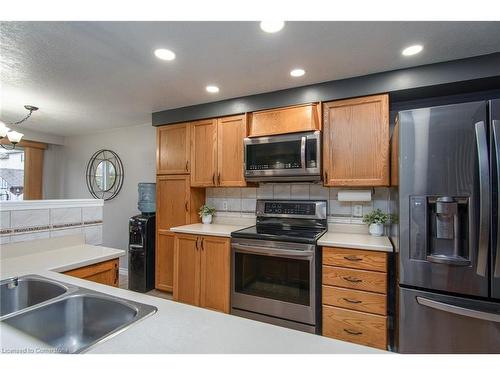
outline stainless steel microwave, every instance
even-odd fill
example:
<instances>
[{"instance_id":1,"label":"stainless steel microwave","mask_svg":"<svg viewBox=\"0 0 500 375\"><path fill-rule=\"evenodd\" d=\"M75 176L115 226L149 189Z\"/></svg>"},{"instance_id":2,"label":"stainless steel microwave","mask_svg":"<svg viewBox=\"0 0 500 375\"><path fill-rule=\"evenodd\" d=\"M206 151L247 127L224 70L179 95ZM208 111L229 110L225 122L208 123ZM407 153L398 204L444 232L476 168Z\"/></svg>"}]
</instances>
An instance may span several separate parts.
<instances>
[{"instance_id":1,"label":"stainless steel microwave","mask_svg":"<svg viewBox=\"0 0 500 375\"><path fill-rule=\"evenodd\" d=\"M315 131L263 137L249 138L244 138L244 149L245 179L249 181L316 181L321 179L321 135L320 131Z\"/></svg>"}]
</instances>

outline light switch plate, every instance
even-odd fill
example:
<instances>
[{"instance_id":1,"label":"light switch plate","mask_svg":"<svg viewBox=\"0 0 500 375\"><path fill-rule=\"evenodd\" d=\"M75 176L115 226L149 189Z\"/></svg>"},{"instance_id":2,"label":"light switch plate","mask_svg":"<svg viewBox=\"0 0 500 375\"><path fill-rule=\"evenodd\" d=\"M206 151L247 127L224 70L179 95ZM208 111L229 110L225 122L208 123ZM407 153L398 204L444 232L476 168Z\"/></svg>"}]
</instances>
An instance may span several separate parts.
<instances>
[{"instance_id":1,"label":"light switch plate","mask_svg":"<svg viewBox=\"0 0 500 375\"><path fill-rule=\"evenodd\" d=\"M228 207L228 203L227 201L223 201L223 210L226 211L227 211Z\"/></svg>"},{"instance_id":2,"label":"light switch plate","mask_svg":"<svg viewBox=\"0 0 500 375\"><path fill-rule=\"evenodd\" d=\"M353 211L352 215L355 217L362 217L363 215L363 206L361 205L355 205L351 206L353 207L352 211Z\"/></svg>"}]
</instances>

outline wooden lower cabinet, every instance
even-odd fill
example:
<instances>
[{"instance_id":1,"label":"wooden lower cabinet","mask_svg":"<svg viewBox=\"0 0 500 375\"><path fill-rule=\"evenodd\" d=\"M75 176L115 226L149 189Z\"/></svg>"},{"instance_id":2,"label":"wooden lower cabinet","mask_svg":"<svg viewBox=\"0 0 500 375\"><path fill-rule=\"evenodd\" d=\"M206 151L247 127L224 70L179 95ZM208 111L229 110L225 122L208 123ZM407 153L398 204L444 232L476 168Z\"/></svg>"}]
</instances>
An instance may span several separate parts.
<instances>
[{"instance_id":1,"label":"wooden lower cabinet","mask_svg":"<svg viewBox=\"0 0 500 375\"><path fill-rule=\"evenodd\" d=\"M374 347L387 350L387 317L368 313L357 312L345 309L327 306L323 306L323 335L342 340Z\"/></svg>"},{"instance_id":2,"label":"wooden lower cabinet","mask_svg":"<svg viewBox=\"0 0 500 375\"><path fill-rule=\"evenodd\" d=\"M204 236L201 241L200 278L200 306L202 307L229 313L230 307L230 242L228 238Z\"/></svg>"},{"instance_id":3,"label":"wooden lower cabinet","mask_svg":"<svg viewBox=\"0 0 500 375\"><path fill-rule=\"evenodd\" d=\"M119 263L118 258L106 261L79 268L64 272L64 274L107 285L118 287L119 271L118 265Z\"/></svg>"},{"instance_id":4,"label":"wooden lower cabinet","mask_svg":"<svg viewBox=\"0 0 500 375\"><path fill-rule=\"evenodd\" d=\"M388 338L387 325L388 313L387 290L388 285L387 276L388 255L384 252L327 247L322 248L323 255L322 290L322 332L324 336L387 350Z\"/></svg>"},{"instance_id":5,"label":"wooden lower cabinet","mask_svg":"<svg viewBox=\"0 0 500 375\"><path fill-rule=\"evenodd\" d=\"M175 301L181 302L223 312L229 313L230 281L230 242L228 238L209 236L201 236L182 234L176 234L174 249L174 280L173 297Z\"/></svg>"},{"instance_id":6,"label":"wooden lower cabinet","mask_svg":"<svg viewBox=\"0 0 500 375\"><path fill-rule=\"evenodd\" d=\"M174 241L174 233L166 230L158 230L157 235L155 257L155 288L163 291L172 292L173 290L173 275Z\"/></svg>"},{"instance_id":7,"label":"wooden lower cabinet","mask_svg":"<svg viewBox=\"0 0 500 375\"><path fill-rule=\"evenodd\" d=\"M199 240L198 236L175 234L174 257L174 278L173 299L180 302L198 306L200 299L200 261Z\"/></svg>"}]
</instances>

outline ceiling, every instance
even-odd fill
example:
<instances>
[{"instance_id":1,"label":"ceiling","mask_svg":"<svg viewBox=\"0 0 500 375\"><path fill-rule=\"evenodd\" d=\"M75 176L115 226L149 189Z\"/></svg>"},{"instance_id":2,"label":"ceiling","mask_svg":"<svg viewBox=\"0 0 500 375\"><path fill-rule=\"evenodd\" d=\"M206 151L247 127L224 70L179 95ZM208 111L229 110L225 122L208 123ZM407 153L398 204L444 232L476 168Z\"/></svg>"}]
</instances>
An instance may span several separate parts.
<instances>
[{"instance_id":1,"label":"ceiling","mask_svg":"<svg viewBox=\"0 0 500 375\"><path fill-rule=\"evenodd\" d=\"M15 121L25 115L24 103L41 107L23 127L42 132L66 136L89 133L100 130L151 123L151 112L349 77L496 52L500 51L500 22L287 22L283 30L275 34L261 32L258 22L0 22L0 95L1 101L0 118L5 121ZM170 62L158 60L153 54L155 48L168 48L176 52L177 58ZM410 57L401 56L403 47L420 42L425 48L421 54ZM289 71L295 67L305 68L306 75L299 78L290 77ZM209 94L204 90L207 84L215 84L221 88L219 94Z\"/></svg>"}]
</instances>

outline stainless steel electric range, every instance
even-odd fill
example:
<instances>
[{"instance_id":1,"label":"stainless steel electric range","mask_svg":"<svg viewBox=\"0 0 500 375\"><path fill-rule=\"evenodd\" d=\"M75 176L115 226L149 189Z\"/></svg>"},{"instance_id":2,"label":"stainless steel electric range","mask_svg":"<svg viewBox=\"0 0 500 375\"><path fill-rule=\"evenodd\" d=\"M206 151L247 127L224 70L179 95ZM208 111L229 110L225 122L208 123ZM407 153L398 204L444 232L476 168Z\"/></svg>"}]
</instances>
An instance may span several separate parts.
<instances>
[{"instance_id":1,"label":"stainless steel electric range","mask_svg":"<svg viewBox=\"0 0 500 375\"><path fill-rule=\"evenodd\" d=\"M327 201L306 201L258 200L256 209L257 221L255 226L231 233L231 314L240 316L312 333L320 333L321 279L321 256L316 241L327 231Z\"/></svg>"}]
</instances>

